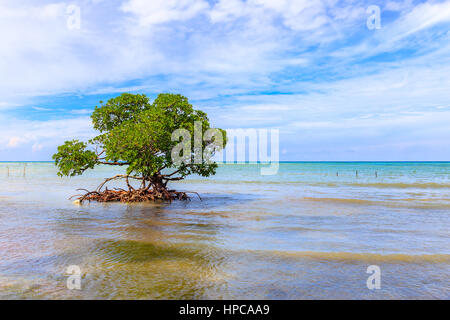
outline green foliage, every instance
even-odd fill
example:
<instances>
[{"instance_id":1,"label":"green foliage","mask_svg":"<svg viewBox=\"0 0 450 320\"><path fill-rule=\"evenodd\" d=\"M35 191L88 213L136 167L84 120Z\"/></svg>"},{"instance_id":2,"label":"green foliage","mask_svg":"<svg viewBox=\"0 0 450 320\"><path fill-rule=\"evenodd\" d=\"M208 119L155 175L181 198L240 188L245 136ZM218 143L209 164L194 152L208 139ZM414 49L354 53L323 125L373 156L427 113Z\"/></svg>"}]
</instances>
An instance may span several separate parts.
<instances>
[{"instance_id":1,"label":"green foliage","mask_svg":"<svg viewBox=\"0 0 450 320\"><path fill-rule=\"evenodd\" d=\"M55 163L59 169L58 176L73 176L82 174L86 170L90 168L94 168L97 162L97 156L95 152L86 149L88 144L75 140L70 141L66 141L65 144L58 147L58 153L53 156Z\"/></svg>"},{"instance_id":2,"label":"green foliage","mask_svg":"<svg viewBox=\"0 0 450 320\"><path fill-rule=\"evenodd\" d=\"M137 114L144 110L150 109L151 105L147 96L138 94L133 94L125 93L117 97L110 99L107 103L103 104L100 100L101 107L96 107L91 117L93 121L94 129L104 132L109 131L120 125L126 121L135 118Z\"/></svg>"},{"instance_id":3,"label":"green foliage","mask_svg":"<svg viewBox=\"0 0 450 320\"><path fill-rule=\"evenodd\" d=\"M214 175L218 164L205 159L197 163L176 163L172 158L171 151L180 141L172 141L172 133L177 129L185 129L190 134L192 147L194 144L195 123L201 123L201 133L204 134L211 127L206 113L194 109L186 97L176 94L160 94L152 104L146 95L126 93L112 99L96 108L92 115L93 125L101 134L89 141L89 145L76 140L68 141L58 148L58 152L53 157L59 169L59 176L72 176L81 174L86 170L100 164L106 164L126 167L127 174L141 176L149 180L156 174L160 174L163 169L175 169L164 176L169 180L173 180L177 174L176 179L180 179L190 174L198 174L204 176ZM198 150L192 149L188 157L192 160L197 156ZM203 151L214 139L200 142ZM226 146L225 130L219 129L224 138L222 147Z\"/></svg>"}]
</instances>

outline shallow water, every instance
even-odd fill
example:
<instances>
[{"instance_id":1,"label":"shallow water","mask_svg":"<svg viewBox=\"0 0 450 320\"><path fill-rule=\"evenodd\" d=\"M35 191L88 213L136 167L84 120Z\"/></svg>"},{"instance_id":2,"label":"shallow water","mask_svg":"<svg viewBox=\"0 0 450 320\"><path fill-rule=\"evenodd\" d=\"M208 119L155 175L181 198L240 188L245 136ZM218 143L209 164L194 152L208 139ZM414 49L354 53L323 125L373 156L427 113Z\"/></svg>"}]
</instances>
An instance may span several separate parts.
<instances>
[{"instance_id":1,"label":"shallow water","mask_svg":"<svg viewBox=\"0 0 450 320\"><path fill-rule=\"evenodd\" d=\"M105 178L117 173L106 167L88 172L85 176L69 179L58 178L52 163L0 163L0 299L104 299L281 299L350 298L377 299L450 298L450 163L282 163L276 176L260 176L260 166L255 164L221 164L217 175L208 179L197 177L173 184L176 189L200 192L203 202L193 195L190 202L135 204L103 204L93 203L77 206L67 199L79 188L93 189ZM81 290L68 290L66 268L76 264L82 271ZM369 290L366 285L368 265L378 265L381 270L381 290Z\"/></svg>"}]
</instances>

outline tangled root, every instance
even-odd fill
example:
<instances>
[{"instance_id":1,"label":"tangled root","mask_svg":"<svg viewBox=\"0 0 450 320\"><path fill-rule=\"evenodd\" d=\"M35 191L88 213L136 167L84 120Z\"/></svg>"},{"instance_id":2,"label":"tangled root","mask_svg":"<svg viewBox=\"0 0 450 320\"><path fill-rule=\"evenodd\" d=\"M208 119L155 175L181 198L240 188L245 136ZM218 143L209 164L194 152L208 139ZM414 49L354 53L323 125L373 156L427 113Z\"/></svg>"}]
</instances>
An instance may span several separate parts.
<instances>
[{"instance_id":1,"label":"tangled root","mask_svg":"<svg viewBox=\"0 0 450 320\"><path fill-rule=\"evenodd\" d=\"M109 190L107 189L103 191L90 191L82 189L77 190L83 190L88 192L83 195L76 195L70 198L71 199L76 197L77 203L81 203L84 201L111 202L142 202L162 200L164 201L181 200L190 200L190 198L186 192L178 192L174 190L164 190L160 192L152 190L140 189L135 190L133 189L128 191L120 189L118 190Z\"/></svg>"},{"instance_id":2,"label":"tangled root","mask_svg":"<svg viewBox=\"0 0 450 320\"><path fill-rule=\"evenodd\" d=\"M86 193L73 196L70 199L77 197L75 203L80 204L85 200L89 201L106 202L142 202L162 200L164 201L181 200L191 200L187 193L194 193L202 200L199 194L195 192L178 192L174 190L170 190L166 188L166 183L162 183L160 178L147 187L145 187L145 180L141 177L134 177L126 175L117 175L111 178L107 178L95 191L91 191L84 189L79 189L76 191L85 191ZM107 182L117 179L126 179L128 190L115 188L115 190L108 190L108 188L102 191L102 189ZM137 189L133 188L130 184L128 179L136 179L142 181L141 188Z\"/></svg>"}]
</instances>

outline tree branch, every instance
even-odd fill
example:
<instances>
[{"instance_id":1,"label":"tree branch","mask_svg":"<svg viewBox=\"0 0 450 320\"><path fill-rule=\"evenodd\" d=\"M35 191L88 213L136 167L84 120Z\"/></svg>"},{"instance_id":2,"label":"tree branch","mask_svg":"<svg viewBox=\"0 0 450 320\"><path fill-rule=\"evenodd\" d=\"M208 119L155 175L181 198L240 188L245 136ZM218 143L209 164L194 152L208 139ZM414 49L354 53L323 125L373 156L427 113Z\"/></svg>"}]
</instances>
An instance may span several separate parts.
<instances>
[{"instance_id":1,"label":"tree branch","mask_svg":"<svg viewBox=\"0 0 450 320\"><path fill-rule=\"evenodd\" d=\"M124 175L120 175L120 174L113 177L105 179L105 181L100 185L99 186L96 190L98 191L96 192L100 192L104 185L108 182L116 179L123 178L127 179L127 183L129 186L128 180L129 178L138 180L142 180L145 178L140 177Z\"/></svg>"},{"instance_id":2,"label":"tree branch","mask_svg":"<svg viewBox=\"0 0 450 320\"><path fill-rule=\"evenodd\" d=\"M170 181L177 181L182 180L185 178L183 177L167 178L163 177L163 180Z\"/></svg>"},{"instance_id":3,"label":"tree branch","mask_svg":"<svg viewBox=\"0 0 450 320\"><path fill-rule=\"evenodd\" d=\"M123 166L128 165L131 163L125 162L106 162L100 161L97 163L107 165L112 165Z\"/></svg>"}]
</instances>

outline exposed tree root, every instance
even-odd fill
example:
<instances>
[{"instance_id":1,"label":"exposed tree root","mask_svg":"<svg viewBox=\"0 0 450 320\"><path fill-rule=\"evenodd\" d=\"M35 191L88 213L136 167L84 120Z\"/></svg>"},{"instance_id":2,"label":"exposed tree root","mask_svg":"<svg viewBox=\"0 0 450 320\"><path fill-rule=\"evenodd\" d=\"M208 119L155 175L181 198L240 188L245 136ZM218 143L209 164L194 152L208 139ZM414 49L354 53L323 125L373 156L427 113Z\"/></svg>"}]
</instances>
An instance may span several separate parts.
<instances>
[{"instance_id":1,"label":"exposed tree root","mask_svg":"<svg viewBox=\"0 0 450 320\"><path fill-rule=\"evenodd\" d=\"M190 197L184 192L178 192L174 190L167 190L164 192L160 192L152 190L140 189L128 191L121 189L112 190L106 189L100 192L94 191L88 192L83 195L76 195L70 198L72 199L75 198L81 203L84 201L111 202L141 202L161 200L167 201L178 200L190 200Z\"/></svg>"},{"instance_id":2,"label":"exposed tree root","mask_svg":"<svg viewBox=\"0 0 450 320\"><path fill-rule=\"evenodd\" d=\"M201 201L201 197L195 192L179 192L167 189L165 183L151 183L146 187L144 181L141 185L141 188L137 189L133 188L129 183L129 179L133 179L142 180L142 178L123 175L118 175L114 177L106 179L95 191L91 191L84 189L77 189L77 191L85 191L85 193L72 196L70 199L76 198L76 202L80 204L84 201L111 202L142 202L162 200L164 201L181 200L191 200L187 193L196 193ZM101 190L107 182L121 178L126 179L128 190L117 188L111 190L106 187L103 191Z\"/></svg>"}]
</instances>

